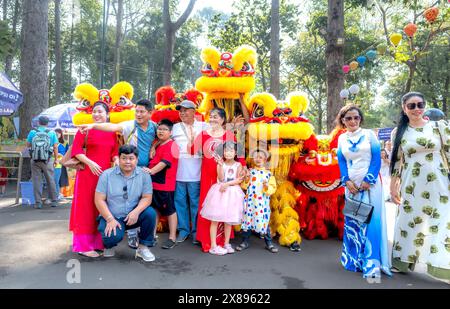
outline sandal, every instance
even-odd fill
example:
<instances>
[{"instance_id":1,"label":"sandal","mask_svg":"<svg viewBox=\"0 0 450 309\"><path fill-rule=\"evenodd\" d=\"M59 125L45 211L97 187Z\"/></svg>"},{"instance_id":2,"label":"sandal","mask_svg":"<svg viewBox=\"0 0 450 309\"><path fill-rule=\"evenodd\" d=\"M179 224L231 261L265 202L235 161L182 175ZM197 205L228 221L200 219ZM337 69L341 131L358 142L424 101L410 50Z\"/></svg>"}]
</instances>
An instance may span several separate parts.
<instances>
[{"instance_id":1,"label":"sandal","mask_svg":"<svg viewBox=\"0 0 450 309\"><path fill-rule=\"evenodd\" d=\"M237 246L236 246L235 250L240 251L242 251L248 248L249 246L248 242L242 242L242 243Z\"/></svg>"},{"instance_id":2,"label":"sandal","mask_svg":"<svg viewBox=\"0 0 450 309\"><path fill-rule=\"evenodd\" d=\"M278 248L276 247L272 244L268 245L266 245L265 249L266 249L272 253L278 253Z\"/></svg>"},{"instance_id":3,"label":"sandal","mask_svg":"<svg viewBox=\"0 0 450 309\"><path fill-rule=\"evenodd\" d=\"M100 254L95 251L89 251L87 252L78 252L79 255L86 257L92 258L96 258L100 257Z\"/></svg>"}]
</instances>

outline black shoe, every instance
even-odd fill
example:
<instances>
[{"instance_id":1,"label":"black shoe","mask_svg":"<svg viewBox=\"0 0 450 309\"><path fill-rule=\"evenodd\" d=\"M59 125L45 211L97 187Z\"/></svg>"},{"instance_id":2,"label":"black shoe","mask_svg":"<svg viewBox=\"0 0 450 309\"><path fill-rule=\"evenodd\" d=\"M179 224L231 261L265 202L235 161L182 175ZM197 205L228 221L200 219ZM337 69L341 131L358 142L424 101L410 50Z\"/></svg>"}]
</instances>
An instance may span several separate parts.
<instances>
[{"instance_id":1,"label":"black shoe","mask_svg":"<svg viewBox=\"0 0 450 309\"><path fill-rule=\"evenodd\" d=\"M175 247L176 243L176 242L170 239L169 239L165 241L162 246L163 249L170 249L174 247Z\"/></svg>"},{"instance_id":2,"label":"black shoe","mask_svg":"<svg viewBox=\"0 0 450 309\"><path fill-rule=\"evenodd\" d=\"M292 251L297 252L301 251L300 245L296 242L295 242L288 248Z\"/></svg>"},{"instance_id":3,"label":"black shoe","mask_svg":"<svg viewBox=\"0 0 450 309\"><path fill-rule=\"evenodd\" d=\"M139 244L139 241L137 236L128 236L128 246L133 249L137 249Z\"/></svg>"}]
</instances>

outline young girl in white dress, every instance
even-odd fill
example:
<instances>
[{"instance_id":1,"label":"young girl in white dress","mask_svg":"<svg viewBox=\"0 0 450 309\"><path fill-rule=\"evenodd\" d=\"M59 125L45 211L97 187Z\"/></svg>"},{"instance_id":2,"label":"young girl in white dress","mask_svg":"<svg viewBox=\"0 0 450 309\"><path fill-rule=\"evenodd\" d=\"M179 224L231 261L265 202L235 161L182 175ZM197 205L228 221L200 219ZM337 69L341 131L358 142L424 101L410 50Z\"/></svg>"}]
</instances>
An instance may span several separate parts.
<instances>
[{"instance_id":1,"label":"young girl in white dress","mask_svg":"<svg viewBox=\"0 0 450 309\"><path fill-rule=\"evenodd\" d=\"M236 161L237 152L236 147L236 143L232 142L226 142L223 147L218 147L218 149L223 149L223 154L218 161L217 168L218 182L211 187L206 197L200 214L202 217L211 221L210 231L211 243L211 248L208 252L215 255L222 255L235 252L229 242L231 233L232 226L241 224L243 215L244 199L244 194L239 184L243 181L242 172L242 164ZM225 242L224 247L218 246L216 242L217 230L219 222L224 224Z\"/></svg>"}]
</instances>

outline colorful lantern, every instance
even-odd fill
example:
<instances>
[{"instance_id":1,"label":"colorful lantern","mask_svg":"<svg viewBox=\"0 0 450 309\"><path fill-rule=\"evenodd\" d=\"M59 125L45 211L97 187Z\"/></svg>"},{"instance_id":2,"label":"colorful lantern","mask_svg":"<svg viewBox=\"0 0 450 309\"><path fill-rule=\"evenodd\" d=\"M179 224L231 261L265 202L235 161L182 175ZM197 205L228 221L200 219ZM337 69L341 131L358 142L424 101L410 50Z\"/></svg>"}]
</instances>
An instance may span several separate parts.
<instances>
[{"instance_id":1,"label":"colorful lantern","mask_svg":"<svg viewBox=\"0 0 450 309\"><path fill-rule=\"evenodd\" d=\"M379 44L377 47L377 51L380 55L384 55L387 49L387 45L385 44Z\"/></svg>"},{"instance_id":2,"label":"colorful lantern","mask_svg":"<svg viewBox=\"0 0 450 309\"><path fill-rule=\"evenodd\" d=\"M359 66L358 62L356 61L352 61L349 65L351 70L353 71L357 69Z\"/></svg>"},{"instance_id":3,"label":"colorful lantern","mask_svg":"<svg viewBox=\"0 0 450 309\"><path fill-rule=\"evenodd\" d=\"M369 61L373 61L376 57L377 56L377 52L374 50L369 50L366 54L366 56Z\"/></svg>"},{"instance_id":4,"label":"colorful lantern","mask_svg":"<svg viewBox=\"0 0 450 309\"><path fill-rule=\"evenodd\" d=\"M342 69L345 74L349 73L350 69L350 66L348 65L344 65L342 68Z\"/></svg>"},{"instance_id":5,"label":"colorful lantern","mask_svg":"<svg viewBox=\"0 0 450 309\"><path fill-rule=\"evenodd\" d=\"M417 25L414 24L414 23L410 23L404 27L404 31L407 36L412 38L415 34L417 30Z\"/></svg>"},{"instance_id":6,"label":"colorful lantern","mask_svg":"<svg viewBox=\"0 0 450 309\"><path fill-rule=\"evenodd\" d=\"M360 87L358 85L354 84L348 89L350 93L354 95L358 93L359 93L360 89Z\"/></svg>"},{"instance_id":7,"label":"colorful lantern","mask_svg":"<svg viewBox=\"0 0 450 309\"><path fill-rule=\"evenodd\" d=\"M390 40L392 44L396 47L398 46L402 39L402 35L399 33L394 33L390 35Z\"/></svg>"},{"instance_id":8,"label":"colorful lantern","mask_svg":"<svg viewBox=\"0 0 450 309\"><path fill-rule=\"evenodd\" d=\"M359 65L359 66L363 67L365 64L367 60L368 59L364 56L359 56L358 58L357 56L357 61Z\"/></svg>"},{"instance_id":9,"label":"colorful lantern","mask_svg":"<svg viewBox=\"0 0 450 309\"><path fill-rule=\"evenodd\" d=\"M427 22L432 23L436 20L439 14L439 9L436 7L435 7L427 9L424 13L424 16L427 21Z\"/></svg>"},{"instance_id":10,"label":"colorful lantern","mask_svg":"<svg viewBox=\"0 0 450 309\"><path fill-rule=\"evenodd\" d=\"M350 95L349 90L345 89L343 89L342 91L341 89L340 96L342 99L347 99L349 96Z\"/></svg>"}]
</instances>

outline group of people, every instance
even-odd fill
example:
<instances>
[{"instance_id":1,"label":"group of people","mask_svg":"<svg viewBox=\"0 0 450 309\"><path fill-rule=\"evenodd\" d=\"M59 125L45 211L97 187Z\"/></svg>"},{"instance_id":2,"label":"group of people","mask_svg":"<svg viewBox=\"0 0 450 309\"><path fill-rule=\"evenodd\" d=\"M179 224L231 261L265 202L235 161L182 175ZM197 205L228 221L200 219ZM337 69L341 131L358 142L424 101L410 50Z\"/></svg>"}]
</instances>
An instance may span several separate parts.
<instances>
[{"instance_id":1,"label":"group of people","mask_svg":"<svg viewBox=\"0 0 450 309\"><path fill-rule=\"evenodd\" d=\"M403 96L402 100L400 121L392 133L393 146L390 164L390 199L398 205L392 254L392 258L388 256L389 249L387 239L386 214L382 186L383 179L380 175L382 160L380 144L371 130L361 128L365 116L357 106L351 105L346 106L339 112L337 123L347 131L339 137L338 159L343 183L346 188L346 196L359 200L373 207L372 215L368 223L349 217L345 218L343 246L341 262L345 269L362 272L364 277L380 277L382 272L390 276L395 272L406 272L413 269L417 263L427 264L427 273L434 278L450 282L450 215L449 200L450 188L448 163L450 159L450 126L445 120L433 121L424 116L426 101L421 93L411 92Z\"/></svg>"},{"instance_id":2,"label":"group of people","mask_svg":"<svg viewBox=\"0 0 450 309\"><path fill-rule=\"evenodd\" d=\"M48 129L49 118L45 116L40 116L38 120L38 127L31 130L27 137L27 145L30 150L31 162L31 173L32 177L33 193L35 201L34 207L38 209L42 209L43 202L42 193L44 185L43 181L45 178L45 184L48 191L48 199L44 202L48 202L52 207L56 207L58 203L63 197L60 191L60 187L68 185L68 181L67 170L61 164L61 160L69 148L68 143L64 140L63 131L59 128L52 130Z\"/></svg>"},{"instance_id":3,"label":"group of people","mask_svg":"<svg viewBox=\"0 0 450 309\"><path fill-rule=\"evenodd\" d=\"M136 250L136 256L151 262L156 258L149 249L157 243L156 229L159 216L168 217L169 237L161 246L169 250L190 237L193 244L200 245L203 251L216 255L225 255L248 248L250 235L255 232L264 237L267 251L275 253L279 250L273 243L269 227L270 213L270 196L276 191L276 181L266 166L271 156L264 148L250 151L252 166L248 168L244 157L239 157L239 144L233 131L226 129L226 112L218 107L210 111L208 124L195 118L195 103L186 100L177 106L182 122L175 124L166 119L157 124L150 120L153 104L146 99L136 102L135 120L115 124L108 122L109 106L100 100L93 107L93 123L80 126L73 143L71 156L85 164L87 168L77 171L70 220L70 229L73 233L73 251L88 257L113 256L115 247L128 232L128 245ZM364 122L363 112L356 105L348 105L341 109L336 120L338 127L347 130L339 138L337 155L346 196L365 202L374 208L369 222L362 222L350 217L345 218L341 264L348 270L362 272L364 277L380 277L382 272L390 276L395 272L413 270L416 263L428 264L428 273L435 278L450 280L449 230L450 226L448 162L450 158L450 127L446 121L430 121L423 117L426 101L421 93L408 93L402 99L401 120L392 135L393 149L382 150L379 142L373 131L360 127ZM398 207L392 258L388 253L384 183L389 178L379 174L383 165L389 164L390 185L389 197ZM234 225L239 225L242 231L242 242L233 248L229 240L234 237ZM46 179L50 186L52 202L57 200L51 182L51 173L47 173ZM31 168L45 170L45 163L34 161ZM57 136L49 133L57 157ZM123 137L123 145L119 146L117 133ZM34 139L31 132L28 140Z\"/></svg>"},{"instance_id":4,"label":"group of people","mask_svg":"<svg viewBox=\"0 0 450 309\"><path fill-rule=\"evenodd\" d=\"M149 100L141 100L136 103L135 120L115 124L108 122L109 108L104 102L94 103L92 116L94 123L80 126L73 143L71 156L85 164L86 168L77 172L70 218L70 229L73 233L73 251L88 257L113 256L115 247L128 232L128 245L136 250L136 256L148 261L156 259L149 249L157 243L156 228L159 216L168 217L169 237L161 246L165 249L170 249L191 237L192 243L201 246L202 251L217 255L222 255L235 252L229 241L234 236L233 225L240 225L245 235L243 242L235 249L243 250L249 247L248 239L253 231L265 236L267 251L278 252L270 236L269 224L270 214L270 196L275 190L275 180L266 168L269 155L264 149L253 152L255 167L248 170L244 157L238 158L238 145L233 131L226 129L226 112L218 107L210 111L208 124L195 118L196 105L187 99L177 106L182 122L175 124L165 119L156 124L150 120L153 106ZM117 132L123 137L124 145L119 147ZM248 188L245 195L241 188Z\"/></svg>"}]
</instances>

